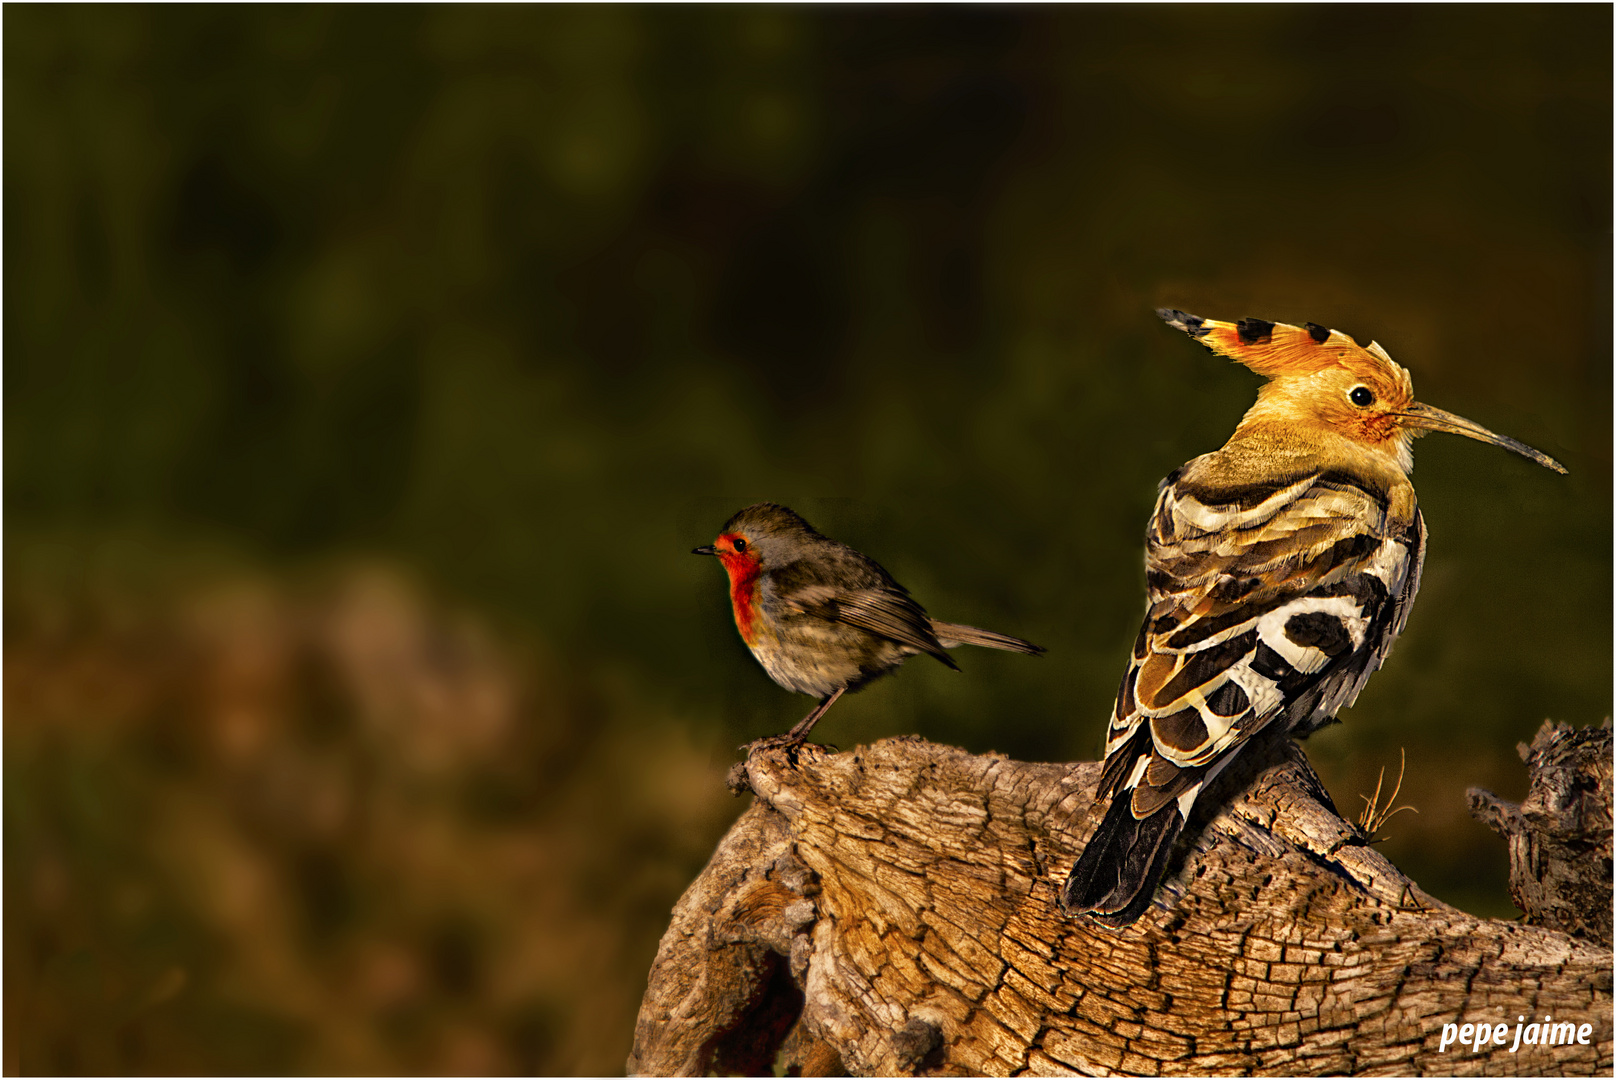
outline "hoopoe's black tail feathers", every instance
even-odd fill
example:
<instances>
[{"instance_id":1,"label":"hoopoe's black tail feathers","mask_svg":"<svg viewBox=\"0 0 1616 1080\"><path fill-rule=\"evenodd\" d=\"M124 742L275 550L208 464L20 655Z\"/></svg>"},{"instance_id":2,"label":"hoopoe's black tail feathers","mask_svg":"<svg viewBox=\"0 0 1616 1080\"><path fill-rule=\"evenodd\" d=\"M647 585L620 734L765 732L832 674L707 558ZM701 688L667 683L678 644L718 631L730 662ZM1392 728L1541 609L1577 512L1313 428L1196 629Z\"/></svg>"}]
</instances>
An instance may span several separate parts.
<instances>
[{"instance_id":1,"label":"hoopoe's black tail feathers","mask_svg":"<svg viewBox=\"0 0 1616 1080\"><path fill-rule=\"evenodd\" d=\"M1087 914L1102 924L1118 928L1132 924L1148 907L1164 869L1167 857L1185 822L1175 800L1143 820L1134 817L1131 807L1131 790L1125 789L1116 794L1105 817L1072 870L1062 890L1061 903L1068 914Z\"/></svg>"},{"instance_id":2,"label":"hoopoe's black tail feathers","mask_svg":"<svg viewBox=\"0 0 1616 1080\"><path fill-rule=\"evenodd\" d=\"M932 624L933 632L946 649L961 644L965 644L1035 655L1041 655L1046 651L1041 647L1016 637L961 624L955 624L933 619Z\"/></svg>"}]
</instances>

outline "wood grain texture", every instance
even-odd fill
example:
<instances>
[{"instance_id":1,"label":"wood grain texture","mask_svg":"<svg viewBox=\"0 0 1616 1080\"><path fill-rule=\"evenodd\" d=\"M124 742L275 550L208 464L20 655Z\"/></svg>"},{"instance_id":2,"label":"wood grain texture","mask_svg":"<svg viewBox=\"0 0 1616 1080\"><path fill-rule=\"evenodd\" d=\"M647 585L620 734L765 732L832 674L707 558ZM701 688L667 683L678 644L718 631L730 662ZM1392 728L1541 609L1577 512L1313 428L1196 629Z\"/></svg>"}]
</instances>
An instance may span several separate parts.
<instances>
[{"instance_id":1,"label":"wood grain texture","mask_svg":"<svg viewBox=\"0 0 1616 1080\"><path fill-rule=\"evenodd\" d=\"M905 738L837 754L805 745L794 764L784 751L753 752L737 772L756 797L678 905L651 972L628 1069L632 1074L768 1073L775 1064L802 1075L1127 1074L1585 1075L1612 1071L1611 952L1592 940L1521 922L1477 919L1424 894L1338 816L1298 746L1286 739L1272 744L1210 821L1191 820L1195 841L1172 862L1157 901L1133 927L1114 931L1060 913L1055 895L1096 822L1089 812L1100 766L1023 763ZM1508 1023L1545 1016L1593 1026L1584 1045L1440 1047L1443 1023Z\"/></svg>"}]
</instances>

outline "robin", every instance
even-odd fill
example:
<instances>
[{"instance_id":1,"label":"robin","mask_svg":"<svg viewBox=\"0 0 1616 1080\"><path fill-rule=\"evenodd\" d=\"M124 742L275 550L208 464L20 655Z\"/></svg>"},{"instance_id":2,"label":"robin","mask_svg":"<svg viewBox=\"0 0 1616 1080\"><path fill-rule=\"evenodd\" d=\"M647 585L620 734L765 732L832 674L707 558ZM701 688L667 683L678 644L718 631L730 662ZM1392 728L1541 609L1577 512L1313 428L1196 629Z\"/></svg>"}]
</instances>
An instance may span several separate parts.
<instances>
[{"instance_id":1,"label":"robin","mask_svg":"<svg viewBox=\"0 0 1616 1080\"><path fill-rule=\"evenodd\" d=\"M769 745L796 746L805 741L811 729L838 698L899 667L907 658L925 652L953 670L960 670L945 650L963 643L1039 656L1045 650L1026 641L974 627L934 620L881 565L849 546L823 536L792 510L774 503L759 503L739 511L724 525L714 544L693 549L693 554L717 556L728 574L734 618L742 639L772 679L787 690L820 698L816 707L787 733L764 741Z\"/></svg>"}]
</instances>

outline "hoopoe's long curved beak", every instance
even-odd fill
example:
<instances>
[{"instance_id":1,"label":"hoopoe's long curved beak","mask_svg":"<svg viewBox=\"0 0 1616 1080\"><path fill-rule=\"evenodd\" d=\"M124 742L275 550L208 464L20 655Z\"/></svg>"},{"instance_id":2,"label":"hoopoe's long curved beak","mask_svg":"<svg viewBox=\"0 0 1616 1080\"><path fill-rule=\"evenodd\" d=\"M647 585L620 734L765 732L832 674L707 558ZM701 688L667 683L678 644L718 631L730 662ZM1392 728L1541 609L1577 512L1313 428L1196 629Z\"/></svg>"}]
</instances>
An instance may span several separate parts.
<instances>
[{"instance_id":1,"label":"hoopoe's long curved beak","mask_svg":"<svg viewBox=\"0 0 1616 1080\"><path fill-rule=\"evenodd\" d=\"M1568 471L1554 459L1521 442L1493 432L1471 421L1437 408L1416 402L1406 410L1397 414L1404 426L1465 436L1510 450L1558 473L1564 474Z\"/></svg>"}]
</instances>

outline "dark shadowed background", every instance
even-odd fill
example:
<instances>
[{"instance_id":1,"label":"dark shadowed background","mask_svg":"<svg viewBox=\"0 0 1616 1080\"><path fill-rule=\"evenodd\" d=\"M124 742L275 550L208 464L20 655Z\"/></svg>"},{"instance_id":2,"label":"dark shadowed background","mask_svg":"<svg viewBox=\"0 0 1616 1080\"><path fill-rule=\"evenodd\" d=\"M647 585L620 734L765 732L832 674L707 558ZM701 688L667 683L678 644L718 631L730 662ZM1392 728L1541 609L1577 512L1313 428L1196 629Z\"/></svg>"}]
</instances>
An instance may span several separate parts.
<instances>
[{"instance_id":1,"label":"dark shadowed background","mask_svg":"<svg viewBox=\"0 0 1616 1080\"><path fill-rule=\"evenodd\" d=\"M1142 533L1160 476L1228 437L1258 380L1158 323L1153 307L1323 324L1375 338L1412 371L1420 397L1545 450L1571 469L1563 478L1494 448L1442 435L1419 442L1416 479L1432 537L1423 590L1402 642L1352 710L1307 746L1345 813L1406 748L1409 772L1384 851L1436 894L1478 913L1509 916L1504 846L1464 813L1466 785L1524 794L1515 747L1545 719L1598 723L1611 703L1611 8L1498 7L715 8L8 7L4 16L5 1070L12 1073L591 1072L621 1069L643 980L670 907L740 808L721 784L738 742L786 728L811 705L770 684L735 635L718 566L689 556L739 506L772 498L881 561L937 615L1022 635L1049 647L1045 659L962 651L960 675L922 660L836 707L818 733L841 746L902 733L1043 761L1091 758L1143 606Z\"/></svg>"}]
</instances>

